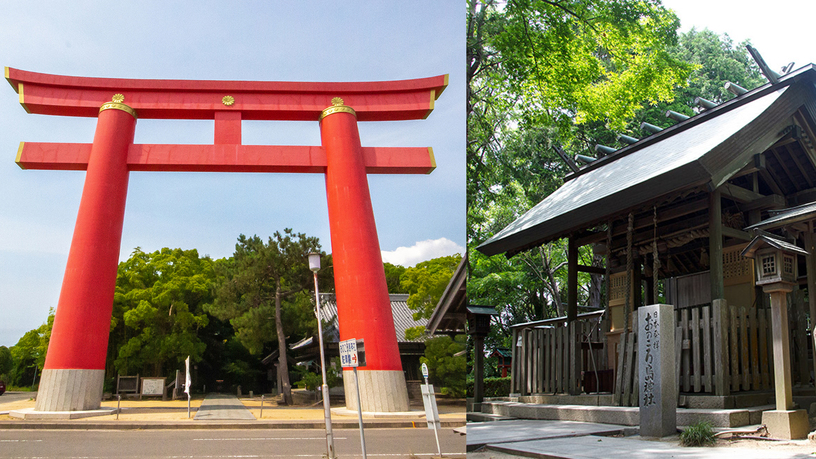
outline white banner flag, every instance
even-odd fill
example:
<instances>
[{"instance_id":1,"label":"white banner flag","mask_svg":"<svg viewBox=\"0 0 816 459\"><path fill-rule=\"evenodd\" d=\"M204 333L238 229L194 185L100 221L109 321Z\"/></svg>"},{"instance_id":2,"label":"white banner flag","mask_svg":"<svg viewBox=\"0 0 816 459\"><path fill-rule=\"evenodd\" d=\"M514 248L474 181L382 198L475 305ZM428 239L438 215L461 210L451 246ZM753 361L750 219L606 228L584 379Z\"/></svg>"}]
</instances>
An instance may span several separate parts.
<instances>
[{"instance_id":1,"label":"white banner flag","mask_svg":"<svg viewBox=\"0 0 816 459\"><path fill-rule=\"evenodd\" d=\"M185 387L184 392L190 395L191 380L190 369L190 358L189 355L185 361L186 370L185 383Z\"/></svg>"}]
</instances>

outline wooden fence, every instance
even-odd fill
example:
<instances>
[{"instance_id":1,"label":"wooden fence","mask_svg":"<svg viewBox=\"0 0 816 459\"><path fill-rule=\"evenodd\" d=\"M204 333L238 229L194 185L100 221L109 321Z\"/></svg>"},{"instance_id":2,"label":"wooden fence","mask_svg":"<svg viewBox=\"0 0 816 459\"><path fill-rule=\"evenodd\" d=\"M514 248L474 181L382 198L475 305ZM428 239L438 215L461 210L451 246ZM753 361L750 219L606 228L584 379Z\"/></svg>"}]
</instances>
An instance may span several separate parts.
<instances>
[{"instance_id":1,"label":"wooden fence","mask_svg":"<svg viewBox=\"0 0 816 459\"><path fill-rule=\"evenodd\" d=\"M771 318L770 309L730 305L720 299L712 304L676 310L675 325L676 370L679 391L683 393L705 393L723 395L744 391L771 390L774 384ZM562 323L551 325L514 329L511 391L522 395L567 393L572 394L582 393L580 373L608 369L602 337L597 321L577 321L567 325ZM636 406L638 401L637 336L635 330L622 334L617 361L613 398L615 405ZM801 303L794 301L794 306L789 308L789 327L792 380L794 384L808 385L811 381L809 347L810 335L807 329L807 318Z\"/></svg>"},{"instance_id":2,"label":"wooden fence","mask_svg":"<svg viewBox=\"0 0 816 459\"><path fill-rule=\"evenodd\" d=\"M568 393L573 394L580 393L582 386L581 373L606 369L606 363L602 335L597 320L578 320L567 325L565 321L555 322L551 324L532 326L528 328L514 328L513 333L514 344L511 377L511 391L522 395Z\"/></svg>"}]
</instances>

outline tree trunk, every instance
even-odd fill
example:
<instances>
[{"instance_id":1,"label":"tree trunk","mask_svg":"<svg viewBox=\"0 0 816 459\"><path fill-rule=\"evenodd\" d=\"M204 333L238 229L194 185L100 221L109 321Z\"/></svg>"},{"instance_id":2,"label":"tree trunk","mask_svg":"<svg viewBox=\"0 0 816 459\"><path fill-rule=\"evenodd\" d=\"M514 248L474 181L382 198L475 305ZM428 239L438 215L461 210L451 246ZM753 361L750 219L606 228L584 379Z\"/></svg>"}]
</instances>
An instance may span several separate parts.
<instances>
[{"instance_id":1,"label":"tree trunk","mask_svg":"<svg viewBox=\"0 0 816 459\"><path fill-rule=\"evenodd\" d=\"M286 351L286 342L282 322L281 304L282 298L280 279L276 279L275 309L276 334L278 338L279 354L279 372L282 383L283 400L286 405L292 405L292 398Z\"/></svg>"},{"instance_id":2,"label":"tree trunk","mask_svg":"<svg viewBox=\"0 0 816 459\"><path fill-rule=\"evenodd\" d=\"M555 277L555 271L560 268L552 269L550 265L550 259L541 247L539 247L539 251L547 278L545 280L548 284L548 289L550 290L556 310L557 317L562 317L566 315L560 294L560 290Z\"/></svg>"},{"instance_id":3,"label":"tree trunk","mask_svg":"<svg viewBox=\"0 0 816 459\"><path fill-rule=\"evenodd\" d=\"M601 300L601 290L604 274L591 274L590 278L589 295L589 307L596 309L602 309ZM602 267L604 256L597 254L595 254L593 249L593 260L592 267Z\"/></svg>"}]
</instances>

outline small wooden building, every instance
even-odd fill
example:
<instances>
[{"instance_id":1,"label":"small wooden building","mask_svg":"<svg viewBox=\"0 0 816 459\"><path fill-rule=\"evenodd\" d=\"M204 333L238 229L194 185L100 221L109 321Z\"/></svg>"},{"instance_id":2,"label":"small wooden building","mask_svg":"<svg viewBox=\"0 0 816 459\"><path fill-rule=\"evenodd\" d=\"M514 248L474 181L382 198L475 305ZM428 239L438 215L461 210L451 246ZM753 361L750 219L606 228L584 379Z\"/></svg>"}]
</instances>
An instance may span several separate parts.
<instances>
[{"instance_id":1,"label":"small wooden building","mask_svg":"<svg viewBox=\"0 0 816 459\"><path fill-rule=\"evenodd\" d=\"M560 238L568 238L568 310L562 324L528 323L514 327L512 391L520 394L579 393L586 390L582 372L613 370L615 404L636 405L635 331L630 326L638 306L655 303L659 296L676 308L678 372L681 393L723 396L748 391L772 391L773 383L768 302L755 284L753 262L740 254L760 226L806 249L811 255L797 259L802 274L789 302L793 382L805 388L811 385L813 367L809 358L810 331L816 317L816 294L806 305L804 292L816 287L812 221L796 221L797 207L816 201L816 67L809 65L725 102L600 158L566 176L564 186L477 248L483 253L511 255ZM606 297L600 327L578 316L578 272L603 275ZM581 266L578 259L579 248L585 245L606 256L606 267ZM790 208L788 218L777 225L763 225Z\"/></svg>"},{"instance_id":2,"label":"small wooden building","mask_svg":"<svg viewBox=\"0 0 816 459\"><path fill-rule=\"evenodd\" d=\"M495 350L491 355L491 357L496 357L497 361L497 370L501 373L501 377L507 377L509 371L512 363L512 350L500 348Z\"/></svg>"}]
</instances>

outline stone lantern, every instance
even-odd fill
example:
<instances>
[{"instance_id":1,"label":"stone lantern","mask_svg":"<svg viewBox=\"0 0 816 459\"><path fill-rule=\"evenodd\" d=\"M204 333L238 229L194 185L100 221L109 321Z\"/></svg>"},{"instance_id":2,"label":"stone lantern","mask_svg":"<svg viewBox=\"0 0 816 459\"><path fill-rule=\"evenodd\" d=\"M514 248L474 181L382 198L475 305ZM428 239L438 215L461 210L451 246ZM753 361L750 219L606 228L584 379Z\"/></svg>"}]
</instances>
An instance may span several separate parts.
<instances>
[{"instance_id":1,"label":"stone lantern","mask_svg":"<svg viewBox=\"0 0 816 459\"><path fill-rule=\"evenodd\" d=\"M808 436L809 426L807 410L793 410L792 387L790 375L790 362L787 308L787 294L797 282L797 255L808 255L807 251L791 243L767 235L761 234L753 239L742 252L743 257L753 258L756 271L756 286L762 286L764 292L771 295L773 350L776 410L762 412L762 423L766 425L771 436L775 438L794 439L802 439Z\"/></svg>"}]
</instances>

